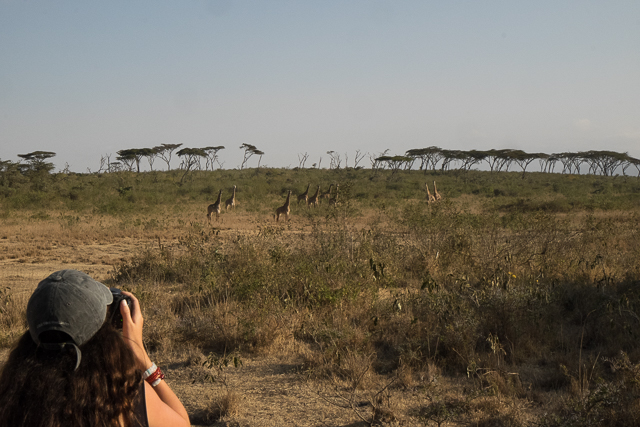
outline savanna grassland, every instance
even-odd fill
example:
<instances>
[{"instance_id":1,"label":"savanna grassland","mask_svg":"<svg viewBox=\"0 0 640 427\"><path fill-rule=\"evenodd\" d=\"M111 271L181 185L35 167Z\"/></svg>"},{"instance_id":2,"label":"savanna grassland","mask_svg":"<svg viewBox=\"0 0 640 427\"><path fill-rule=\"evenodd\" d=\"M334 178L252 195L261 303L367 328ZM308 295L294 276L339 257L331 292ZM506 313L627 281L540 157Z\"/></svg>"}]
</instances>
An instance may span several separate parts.
<instances>
[{"instance_id":1,"label":"savanna grassland","mask_svg":"<svg viewBox=\"0 0 640 427\"><path fill-rule=\"evenodd\" d=\"M0 177L0 258L2 286L0 293L0 346L6 351L25 329L24 309L31 290L50 272L63 268L80 268L108 285L130 290L140 298L145 317L146 346L186 405L194 425L263 426L347 426L370 425L436 426L640 426L640 181L637 177L465 171L439 173L412 171L254 169L182 172L17 175ZM317 209L296 201L310 183L310 194L339 183L337 203L331 207L325 198ZM236 184L238 206L207 223L206 209L222 189L223 204ZM274 210L283 204L288 190L292 190L290 221L274 222ZM425 182L432 188L434 179L444 199L427 204Z\"/></svg>"}]
</instances>

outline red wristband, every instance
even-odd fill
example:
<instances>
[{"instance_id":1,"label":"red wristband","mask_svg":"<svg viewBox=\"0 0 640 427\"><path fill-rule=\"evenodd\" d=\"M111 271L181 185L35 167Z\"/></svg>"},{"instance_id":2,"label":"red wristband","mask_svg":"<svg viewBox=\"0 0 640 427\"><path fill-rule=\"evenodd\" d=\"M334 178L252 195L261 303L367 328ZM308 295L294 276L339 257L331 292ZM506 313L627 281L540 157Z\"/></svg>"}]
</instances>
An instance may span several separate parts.
<instances>
[{"instance_id":1,"label":"red wristband","mask_svg":"<svg viewBox=\"0 0 640 427\"><path fill-rule=\"evenodd\" d=\"M161 368L157 368L156 370L145 379L148 383L154 387L158 385L162 379L163 380L165 376L160 369Z\"/></svg>"}]
</instances>

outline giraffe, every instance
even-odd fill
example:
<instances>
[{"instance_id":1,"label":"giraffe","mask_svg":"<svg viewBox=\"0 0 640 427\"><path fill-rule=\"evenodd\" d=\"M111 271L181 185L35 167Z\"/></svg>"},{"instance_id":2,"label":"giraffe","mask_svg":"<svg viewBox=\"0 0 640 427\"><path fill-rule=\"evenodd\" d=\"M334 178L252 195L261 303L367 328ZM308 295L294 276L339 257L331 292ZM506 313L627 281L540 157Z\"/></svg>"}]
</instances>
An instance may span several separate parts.
<instances>
[{"instance_id":1,"label":"giraffe","mask_svg":"<svg viewBox=\"0 0 640 427\"><path fill-rule=\"evenodd\" d=\"M426 183L425 186L426 186L427 196L427 203L433 203L436 201L435 197L431 194L429 189L428 187L428 183Z\"/></svg>"},{"instance_id":2,"label":"giraffe","mask_svg":"<svg viewBox=\"0 0 640 427\"><path fill-rule=\"evenodd\" d=\"M324 193L322 193L321 197L326 199L329 200L331 196L331 190L333 186L333 184L330 184L328 191Z\"/></svg>"},{"instance_id":3,"label":"giraffe","mask_svg":"<svg viewBox=\"0 0 640 427\"><path fill-rule=\"evenodd\" d=\"M297 200L298 204L302 201L304 201L306 204L308 200L308 195L310 184L311 183L309 183L304 193L301 194L297 196Z\"/></svg>"},{"instance_id":4,"label":"giraffe","mask_svg":"<svg viewBox=\"0 0 640 427\"><path fill-rule=\"evenodd\" d=\"M329 204L331 206L337 206L338 202L338 196L339 184L336 184L336 190L335 194L331 199L330 197Z\"/></svg>"},{"instance_id":5,"label":"giraffe","mask_svg":"<svg viewBox=\"0 0 640 427\"><path fill-rule=\"evenodd\" d=\"M225 209L227 210L231 207L232 209L235 208L236 204L236 185L234 185L233 188L233 192L231 198L227 199L225 203Z\"/></svg>"},{"instance_id":6,"label":"giraffe","mask_svg":"<svg viewBox=\"0 0 640 427\"><path fill-rule=\"evenodd\" d=\"M308 197L307 203L308 207L314 206L312 207L318 207L319 202L319 198L320 186L318 185L317 189L314 195L309 198Z\"/></svg>"},{"instance_id":7,"label":"giraffe","mask_svg":"<svg viewBox=\"0 0 640 427\"><path fill-rule=\"evenodd\" d=\"M434 196L436 201L438 201L442 199L442 197L438 191L437 192L436 183L434 179L433 183L434 189Z\"/></svg>"},{"instance_id":8,"label":"giraffe","mask_svg":"<svg viewBox=\"0 0 640 427\"><path fill-rule=\"evenodd\" d=\"M216 220L219 220L219 217L221 209L221 196L222 190L220 190L217 199L215 203L209 205L207 209L207 218L209 223L211 223L211 216L215 211L216 216Z\"/></svg>"},{"instance_id":9,"label":"giraffe","mask_svg":"<svg viewBox=\"0 0 640 427\"><path fill-rule=\"evenodd\" d=\"M291 190L289 190L288 193L285 203L283 206L277 208L274 217L276 221L277 222L278 222L281 215L284 215L286 220L288 221L289 220L290 212L290 200Z\"/></svg>"}]
</instances>

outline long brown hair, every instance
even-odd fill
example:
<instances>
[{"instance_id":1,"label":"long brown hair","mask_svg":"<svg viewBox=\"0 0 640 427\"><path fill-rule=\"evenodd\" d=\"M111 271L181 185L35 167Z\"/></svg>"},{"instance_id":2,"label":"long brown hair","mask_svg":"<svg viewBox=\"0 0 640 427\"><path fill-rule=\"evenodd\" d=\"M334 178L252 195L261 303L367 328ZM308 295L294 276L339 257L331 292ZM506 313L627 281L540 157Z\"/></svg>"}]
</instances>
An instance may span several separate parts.
<instances>
[{"instance_id":1,"label":"long brown hair","mask_svg":"<svg viewBox=\"0 0 640 427\"><path fill-rule=\"evenodd\" d=\"M0 426L77 427L91 426L108 427L134 426L134 408L139 396L142 380L141 373L136 367L134 355L118 331L107 321L94 336L81 347L82 357L80 365L75 372L76 352L72 347L55 353L38 348L27 330L12 350L0 376Z\"/></svg>"}]
</instances>

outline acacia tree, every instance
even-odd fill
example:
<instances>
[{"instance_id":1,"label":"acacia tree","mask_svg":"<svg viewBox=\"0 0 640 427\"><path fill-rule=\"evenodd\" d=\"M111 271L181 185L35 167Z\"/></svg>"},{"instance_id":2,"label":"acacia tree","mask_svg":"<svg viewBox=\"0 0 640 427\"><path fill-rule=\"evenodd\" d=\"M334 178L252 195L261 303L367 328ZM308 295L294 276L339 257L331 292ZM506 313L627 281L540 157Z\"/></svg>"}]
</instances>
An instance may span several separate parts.
<instances>
[{"instance_id":1,"label":"acacia tree","mask_svg":"<svg viewBox=\"0 0 640 427\"><path fill-rule=\"evenodd\" d=\"M631 165L635 166L637 170L638 174L638 177L640 177L640 159L637 159L632 157L628 157L628 166ZM623 172L627 169L625 168L624 167Z\"/></svg>"},{"instance_id":2,"label":"acacia tree","mask_svg":"<svg viewBox=\"0 0 640 427\"><path fill-rule=\"evenodd\" d=\"M392 170L392 174L395 174L399 170L403 168L407 170L407 165L411 165L415 159L415 158L408 156L380 156L374 160L378 163L386 163L388 167Z\"/></svg>"},{"instance_id":3,"label":"acacia tree","mask_svg":"<svg viewBox=\"0 0 640 427\"><path fill-rule=\"evenodd\" d=\"M27 154L19 154L18 156L26 161L26 164L18 164L18 170L30 180L34 189L40 191L44 191L51 171L54 169L53 163L47 162L48 159L54 157L57 153L46 151L35 151Z\"/></svg>"},{"instance_id":4,"label":"acacia tree","mask_svg":"<svg viewBox=\"0 0 640 427\"><path fill-rule=\"evenodd\" d=\"M152 150L147 148L148 149L128 149L117 151L118 156L117 159L122 162L126 165L129 171L133 171L133 165L136 164L136 169L139 174L140 170L140 162L142 158L148 154L148 150Z\"/></svg>"},{"instance_id":5,"label":"acacia tree","mask_svg":"<svg viewBox=\"0 0 640 427\"><path fill-rule=\"evenodd\" d=\"M624 176L626 176L626 171L630 166L635 165L638 170L639 173L640 171L639 167L640 165L640 160L634 158L628 155L628 153L625 153L626 158L624 163L622 165L622 171Z\"/></svg>"},{"instance_id":6,"label":"acacia tree","mask_svg":"<svg viewBox=\"0 0 640 427\"><path fill-rule=\"evenodd\" d=\"M467 156L464 151L458 150L440 150L440 154L442 157L441 169L444 171L449 170L451 163L455 161L459 161L464 162Z\"/></svg>"},{"instance_id":7,"label":"acacia tree","mask_svg":"<svg viewBox=\"0 0 640 427\"><path fill-rule=\"evenodd\" d=\"M178 144L162 144L153 148L157 151L156 152L158 157L159 157L166 162L168 172L170 169L170 163L173 151L182 146L182 142Z\"/></svg>"},{"instance_id":8,"label":"acacia tree","mask_svg":"<svg viewBox=\"0 0 640 427\"><path fill-rule=\"evenodd\" d=\"M539 157L538 154L527 153L521 150L511 150L510 155L513 160L522 168L522 177L524 180L526 169L535 159Z\"/></svg>"},{"instance_id":9,"label":"acacia tree","mask_svg":"<svg viewBox=\"0 0 640 427\"><path fill-rule=\"evenodd\" d=\"M181 184L191 169L195 169L196 167L200 168L200 162L201 158L207 158L207 153L203 149L199 148L184 148L179 150L176 154L183 159L181 163L181 168L185 171L181 178L180 182Z\"/></svg>"},{"instance_id":10,"label":"acacia tree","mask_svg":"<svg viewBox=\"0 0 640 427\"><path fill-rule=\"evenodd\" d=\"M486 156L485 159L489 164L491 172L495 171L499 173L504 167L507 172L510 167L512 162L515 160L512 154L514 150L510 149L500 149L498 150L493 149L485 151Z\"/></svg>"},{"instance_id":11,"label":"acacia tree","mask_svg":"<svg viewBox=\"0 0 640 427\"><path fill-rule=\"evenodd\" d=\"M159 149L158 151L158 147L154 147L152 148L145 148L141 149L143 158L144 157L146 157L150 167L150 170L153 171L153 166L155 159L158 155Z\"/></svg>"},{"instance_id":12,"label":"acacia tree","mask_svg":"<svg viewBox=\"0 0 640 427\"><path fill-rule=\"evenodd\" d=\"M475 150L471 150L462 152L465 155L460 159L462 163L461 169L465 170L470 170L472 166L481 162L485 160L486 154L484 151Z\"/></svg>"},{"instance_id":13,"label":"acacia tree","mask_svg":"<svg viewBox=\"0 0 640 427\"><path fill-rule=\"evenodd\" d=\"M36 151L26 154L18 154L18 156L26 161L28 165L25 171L40 173L47 173L51 172L54 168L54 164L46 161L46 160L55 156L56 154L55 152L43 151Z\"/></svg>"},{"instance_id":14,"label":"acacia tree","mask_svg":"<svg viewBox=\"0 0 640 427\"><path fill-rule=\"evenodd\" d=\"M596 151L592 150L582 154L582 158L590 164L589 171L595 174L599 171L603 176L612 176L617 168L627 161L629 157L627 153L620 153L609 151Z\"/></svg>"},{"instance_id":15,"label":"acacia tree","mask_svg":"<svg viewBox=\"0 0 640 427\"><path fill-rule=\"evenodd\" d=\"M249 158L254 155L258 155L259 159L257 168L259 169L261 158L264 153L258 149L253 145L245 143L244 143L239 147L244 150L244 155L243 160L241 165L241 169L244 169L244 167Z\"/></svg>"},{"instance_id":16,"label":"acacia tree","mask_svg":"<svg viewBox=\"0 0 640 427\"><path fill-rule=\"evenodd\" d=\"M562 174L567 173L571 174L575 171L578 175L580 172L580 167L584 159L583 153L562 152L551 155L558 161L560 161L563 166Z\"/></svg>"},{"instance_id":17,"label":"acacia tree","mask_svg":"<svg viewBox=\"0 0 640 427\"><path fill-rule=\"evenodd\" d=\"M226 147L222 146L211 146L209 147L202 148L206 155L206 162L205 169L208 169L210 165L212 172L214 167L214 163L218 163L220 169L222 166L219 161L218 152Z\"/></svg>"},{"instance_id":18,"label":"acacia tree","mask_svg":"<svg viewBox=\"0 0 640 427\"><path fill-rule=\"evenodd\" d=\"M426 174L427 169L435 170L438 162L443 158L443 153L441 148L434 146L425 148L415 149L408 150L405 155L421 159L419 170L424 170Z\"/></svg>"},{"instance_id":19,"label":"acacia tree","mask_svg":"<svg viewBox=\"0 0 640 427\"><path fill-rule=\"evenodd\" d=\"M369 155L371 163L372 170L383 169L385 164L377 159L387 156L387 153L391 150L387 149L377 155L377 158L374 154Z\"/></svg>"},{"instance_id":20,"label":"acacia tree","mask_svg":"<svg viewBox=\"0 0 640 427\"><path fill-rule=\"evenodd\" d=\"M536 153L537 158L539 163L541 172L547 172L550 167L551 163L551 156L547 154L543 153Z\"/></svg>"}]
</instances>

